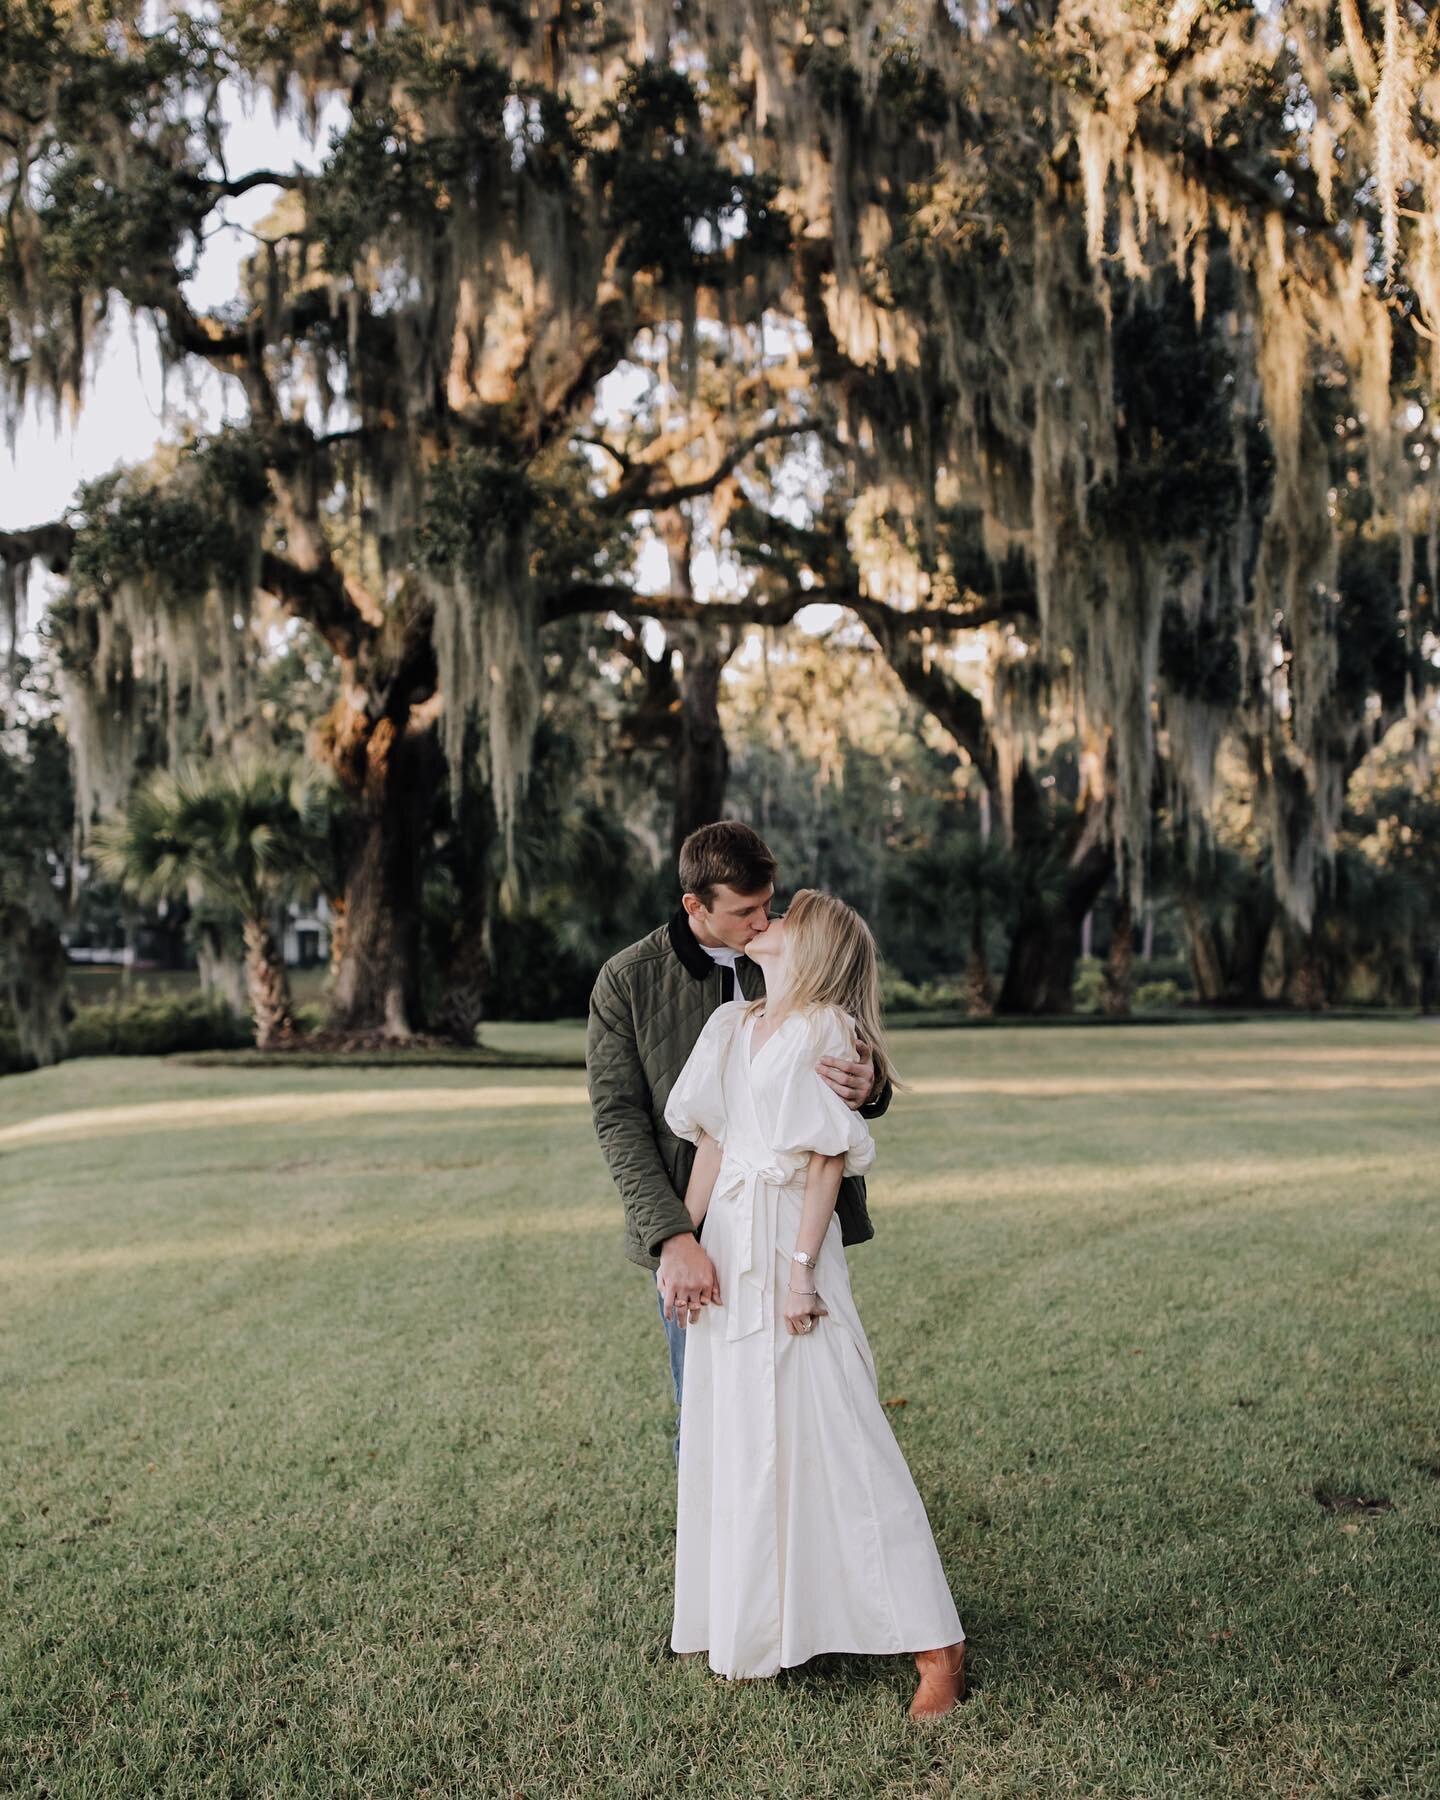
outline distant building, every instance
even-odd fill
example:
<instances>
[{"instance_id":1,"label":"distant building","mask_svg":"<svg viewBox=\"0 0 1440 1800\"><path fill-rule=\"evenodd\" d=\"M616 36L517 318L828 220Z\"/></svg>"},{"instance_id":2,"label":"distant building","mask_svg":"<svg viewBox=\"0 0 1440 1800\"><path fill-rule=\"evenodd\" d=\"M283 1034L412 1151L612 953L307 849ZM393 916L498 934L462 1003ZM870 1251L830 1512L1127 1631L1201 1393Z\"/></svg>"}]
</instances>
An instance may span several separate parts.
<instances>
[{"instance_id":1,"label":"distant building","mask_svg":"<svg viewBox=\"0 0 1440 1800\"><path fill-rule=\"evenodd\" d=\"M63 933L69 963L132 970L156 970L195 966L194 951L180 942L180 932L168 932L159 925L142 922L128 928L117 923L106 930ZM289 967L306 968L321 966L329 961L334 914L323 894L308 905L292 903L277 910L274 923L284 963Z\"/></svg>"},{"instance_id":2,"label":"distant building","mask_svg":"<svg viewBox=\"0 0 1440 1800\"><path fill-rule=\"evenodd\" d=\"M281 952L286 966L309 968L328 962L330 952L332 911L322 894L309 909L290 904L286 909L281 932Z\"/></svg>"}]
</instances>

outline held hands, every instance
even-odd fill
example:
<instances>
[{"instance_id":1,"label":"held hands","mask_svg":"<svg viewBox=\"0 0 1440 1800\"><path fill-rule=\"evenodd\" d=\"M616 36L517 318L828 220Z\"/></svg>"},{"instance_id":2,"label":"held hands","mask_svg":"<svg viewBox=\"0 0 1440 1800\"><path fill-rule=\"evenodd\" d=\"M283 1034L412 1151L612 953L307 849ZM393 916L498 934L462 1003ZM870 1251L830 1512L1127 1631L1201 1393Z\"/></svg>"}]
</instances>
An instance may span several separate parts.
<instances>
[{"instance_id":1,"label":"held hands","mask_svg":"<svg viewBox=\"0 0 1440 1800\"><path fill-rule=\"evenodd\" d=\"M661 1247L659 1268L656 1275L657 1288L662 1298L664 1317L682 1328L697 1321L707 1303L721 1304L718 1276L712 1261L695 1236L683 1232L665 1240Z\"/></svg>"},{"instance_id":2,"label":"held hands","mask_svg":"<svg viewBox=\"0 0 1440 1800\"><path fill-rule=\"evenodd\" d=\"M857 1061L831 1057L822 1058L817 1066L820 1075L847 1106L856 1111L870 1099L875 1080L875 1068L870 1049L863 1039L857 1039Z\"/></svg>"}]
</instances>

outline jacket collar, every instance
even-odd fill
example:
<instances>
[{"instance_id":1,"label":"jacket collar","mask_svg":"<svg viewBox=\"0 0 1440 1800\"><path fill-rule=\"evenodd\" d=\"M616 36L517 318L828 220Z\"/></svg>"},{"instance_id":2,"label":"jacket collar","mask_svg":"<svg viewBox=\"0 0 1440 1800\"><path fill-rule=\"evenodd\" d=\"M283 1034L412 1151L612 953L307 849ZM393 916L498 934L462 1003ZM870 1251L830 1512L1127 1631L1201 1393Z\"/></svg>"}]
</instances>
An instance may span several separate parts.
<instances>
[{"instance_id":1,"label":"jacket collar","mask_svg":"<svg viewBox=\"0 0 1440 1800\"><path fill-rule=\"evenodd\" d=\"M667 928L671 945L680 961L689 974L697 980L705 980L720 968L698 942L691 928L685 910L681 906L671 918Z\"/></svg>"}]
</instances>

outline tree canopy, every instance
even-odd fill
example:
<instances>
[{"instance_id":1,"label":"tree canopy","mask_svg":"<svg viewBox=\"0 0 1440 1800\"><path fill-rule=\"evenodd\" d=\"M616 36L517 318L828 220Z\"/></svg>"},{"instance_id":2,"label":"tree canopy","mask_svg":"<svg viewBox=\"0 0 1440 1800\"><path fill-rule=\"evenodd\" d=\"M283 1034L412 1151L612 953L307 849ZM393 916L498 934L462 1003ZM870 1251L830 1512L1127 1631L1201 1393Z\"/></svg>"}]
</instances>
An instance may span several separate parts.
<instances>
[{"instance_id":1,"label":"tree canopy","mask_svg":"<svg viewBox=\"0 0 1440 1800\"><path fill-rule=\"evenodd\" d=\"M565 6L176 8L6 4L0 12L0 308L5 409L75 406L100 332L119 301L151 321L172 362L219 372L245 419L84 490L68 517L0 537L11 620L35 559L67 574L56 622L83 818L115 806L145 759L265 747L262 671L278 637L298 626L324 650L327 694L308 741L351 799L339 1023L415 1022L422 873L439 809L455 819L475 778L511 857L536 730L557 662L617 657L666 725L681 773L676 830L713 813L725 789L716 682L743 621L782 626L816 600L846 607L976 767L1012 840L1057 840L1067 876L1009 969L1001 1004L1040 1005L1111 871L1140 898L1158 805L1193 844L1207 831L1220 742L1235 741L1252 771L1277 895L1298 932L1309 931L1353 768L1390 725L1418 717L1435 672L1440 340L1440 38L1428 10L1399 0L966 4ZM318 169L229 167L221 97L259 92L308 119L341 108ZM197 312L186 281L228 200L262 187L276 202L231 303ZM1057 816L1034 773L1037 735L1058 711L1079 744L1077 804ZM669 585L642 593L635 551L650 542L669 556ZM953 647L983 638L982 679L966 680ZM658 665L637 628L648 617L669 633ZM481 893L455 895L479 929Z\"/></svg>"}]
</instances>

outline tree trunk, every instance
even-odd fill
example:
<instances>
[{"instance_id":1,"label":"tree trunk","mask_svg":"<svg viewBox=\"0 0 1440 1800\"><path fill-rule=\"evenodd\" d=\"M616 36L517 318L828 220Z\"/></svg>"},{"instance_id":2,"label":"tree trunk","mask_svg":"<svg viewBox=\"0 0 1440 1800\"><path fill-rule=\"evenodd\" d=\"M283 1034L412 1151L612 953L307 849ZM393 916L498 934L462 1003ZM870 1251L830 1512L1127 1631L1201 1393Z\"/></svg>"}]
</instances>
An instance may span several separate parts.
<instances>
[{"instance_id":1,"label":"tree trunk","mask_svg":"<svg viewBox=\"0 0 1440 1800\"><path fill-rule=\"evenodd\" d=\"M1431 939L1422 943L1417 954L1419 974L1419 1010L1424 1017L1440 1014L1440 943Z\"/></svg>"},{"instance_id":2,"label":"tree trunk","mask_svg":"<svg viewBox=\"0 0 1440 1800\"><path fill-rule=\"evenodd\" d=\"M995 1009L993 976L983 952L971 956L967 964L965 977L966 1015L975 1018L988 1018L993 1016Z\"/></svg>"},{"instance_id":3,"label":"tree trunk","mask_svg":"<svg viewBox=\"0 0 1440 1800\"><path fill-rule=\"evenodd\" d=\"M1328 1003L1323 959L1313 936L1302 941L1293 983L1294 1004L1300 1009L1313 1012L1326 1010Z\"/></svg>"},{"instance_id":4,"label":"tree trunk","mask_svg":"<svg viewBox=\"0 0 1440 1800\"><path fill-rule=\"evenodd\" d=\"M1237 909L1228 958L1227 995L1234 1002L1251 1005L1263 1003L1263 986L1266 952L1271 929L1279 909L1273 890L1268 883L1255 883L1258 890L1250 902Z\"/></svg>"},{"instance_id":5,"label":"tree trunk","mask_svg":"<svg viewBox=\"0 0 1440 1800\"><path fill-rule=\"evenodd\" d=\"M441 997L436 1008L434 1021L437 1031L458 1045L473 1049L483 1019L490 969L484 921L482 917L477 920L467 919L463 935L443 977Z\"/></svg>"},{"instance_id":6,"label":"tree trunk","mask_svg":"<svg viewBox=\"0 0 1440 1800\"><path fill-rule=\"evenodd\" d=\"M1308 1011L1325 1011L1328 1001L1324 962L1316 934L1303 932L1284 912L1277 908L1267 937L1260 986L1264 1000Z\"/></svg>"},{"instance_id":7,"label":"tree trunk","mask_svg":"<svg viewBox=\"0 0 1440 1800\"><path fill-rule=\"evenodd\" d=\"M337 979L344 959L347 936L347 907L344 895L327 897L331 915L329 955L329 975L332 983Z\"/></svg>"},{"instance_id":8,"label":"tree trunk","mask_svg":"<svg viewBox=\"0 0 1440 1800\"><path fill-rule=\"evenodd\" d=\"M412 1035L419 1017L420 906L423 857L441 765L434 729L400 729L384 716L363 733L363 743L349 745L348 764L364 773L356 794L360 813L355 850L343 899L343 944L331 1002L331 1026L341 1031L376 1031L401 1040Z\"/></svg>"},{"instance_id":9,"label":"tree trunk","mask_svg":"<svg viewBox=\"0 0 1440 1800\"><path fill-rule=\"evenodd\" d=\"M245 971L257 1048L263 1050L286 1045L296 1036L296 1027L287 977L268 920L253 917L244 919Z\"/></svg>"},{"instance_id":10,"label":"tree trunk","mask_svg":"<svg viewBox=\"0 0 1440 1800\"><path fill-rule=\"evenodd\" d=\"M1032 900L1022 906L1011 943L997 1008L1001 1014L1068 1014L1073 1008L1072 990L1085 917L1093 908L1113 873L1113 859L1104 828L1103 808L1093 803L1072 826L1064 886L1057 903ZM1014 785L1014 813L1016 842L1039 846L1054 830L1043 795L1027 768L1021 770Z\"/></svg>"},{"instance_id":11,"label":"tree trunk","mask_svg":"<svg viewBox=\"0 0 1440 1800\"><path fill-rule=\"evenodd\" d=\"M1072 992L1084 916L1096 902L1113 870L1109 848L1103 843L1088 850L1069 870L1063 897L1055 909L1032 906L1022 911L1011 944L997 1009L1002 1014L1068 1014L1072 1009Z\"/></svg>"},{"instance_id":12,"label":"tree trunk","mask_svg":"<svg viewBox=\"0 0 1440 1800\"><path fill-rule=\"evenodd\" d=\"M1133 911L1128 897L1122 896L1117 901L1101 997L1103 1011L1110 1016L1128 1016L1132 1010L1134 986L1134 932Z\"/></svg>"},{"instance_id":13,"label":"tree trunk","mask_svg":"<svg viewBox=\"0 0 1440 1800\"><path fill-rule=\"evenodd\" d=\"M718 703L721 674L729 655L715 633L694 626L685 633L681 690L680 739L677 758L672 848L675 855L690 832L722 817L729 763Z\"/></svg>"},{"instance_id":14,"label":"tree trunk","mask_svg":"<svg viewBox=\"0 0 1440 1800\"><path fill-rule=\"evenodd\" d=\"M1215 926L1196 898L1188 894L1181 897L1181 907L1191 970L1198 998L1203 1005L1214 1006L1223 1005L1229 996L1224 962Z\"/></svg>"},{"instance_id":15,"label":"tree trunk","mask_svg":"<svg viewBox=\"0 0 1440 1800\"><path fill-rule=\"evenodd\" d=\"M0 920L8 940L10 972L6 988L22 1055L41 1067L53 1065L64 1057L70 1012L67 996L67 957L57 924L51 918L37 918L22 909L13 908Z\"/></svg>"}]
</instances>

